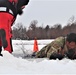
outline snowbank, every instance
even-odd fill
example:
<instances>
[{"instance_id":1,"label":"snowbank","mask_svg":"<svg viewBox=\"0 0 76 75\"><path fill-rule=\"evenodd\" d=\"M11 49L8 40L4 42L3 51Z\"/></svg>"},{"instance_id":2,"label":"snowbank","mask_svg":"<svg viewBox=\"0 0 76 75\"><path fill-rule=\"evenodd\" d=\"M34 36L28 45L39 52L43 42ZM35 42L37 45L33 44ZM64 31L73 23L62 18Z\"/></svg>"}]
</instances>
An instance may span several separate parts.
<instances>
[{"instance_id":1,"label":"snowbank","mask_svg":"<svg viewBox=\"0 0 76 75\"><path fill-rule=\"evenodd\" d=\"M73 74L71 75L76 74L76 60L72 60L66 59L60 60L56 59L58 60L50 60L46 58L36 58L38 59L34 58L30 59L32 58L27 59L29 58L24 59L20 56L17 57L17 56L12 55L6 51L2 51L3 57L0 57L0 75L3 74L7 74L12 75L10 74L18 75L16 74L23 75L53 75L51 74L55 75L59 74L57 75L61 74L59 75L64 74L64 75L69 74ZM13 40L14 53L17 54L17 53L20 54L20 53L23 54L20 49L20 48L16 46L15 42L18 42L16 41L14 42ZM33 45L28 46L30 45L26 45L29 47L30 51L29 52L31 51L31 46ZM40 45L41 43L40 47L42 47L43 43L42 45L42 41L40 41ZM33 42L34 41L30 42L33 43ZM25 45L24 45L25 47L27 46ZM28 41L27 42L28 44Z\"/></svg>"}]
</instances>

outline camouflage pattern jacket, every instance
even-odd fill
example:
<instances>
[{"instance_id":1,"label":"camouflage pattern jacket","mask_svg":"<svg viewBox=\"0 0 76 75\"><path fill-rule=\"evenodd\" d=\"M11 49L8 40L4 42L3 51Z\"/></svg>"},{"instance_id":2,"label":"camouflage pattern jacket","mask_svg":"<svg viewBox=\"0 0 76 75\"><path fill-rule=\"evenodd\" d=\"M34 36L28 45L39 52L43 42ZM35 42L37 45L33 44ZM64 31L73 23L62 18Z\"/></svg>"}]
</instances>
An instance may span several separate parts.
<instances>
[{"instance_id":1,"label":"camouflage pattern jacket","mask_svg":"<svg viewBox=\"0 0 76 75\"><path fill-rule=\"evenodd\" d=\"M59 37L57 38L53 41L44 47L38 52L36 53L36 57L39 58L44 58L45 57L50 58L50 56L54 53L59 53L64 54L67 50L67 48L65 44L66 38L64 37Z\"/></svg>"}]
</instances>

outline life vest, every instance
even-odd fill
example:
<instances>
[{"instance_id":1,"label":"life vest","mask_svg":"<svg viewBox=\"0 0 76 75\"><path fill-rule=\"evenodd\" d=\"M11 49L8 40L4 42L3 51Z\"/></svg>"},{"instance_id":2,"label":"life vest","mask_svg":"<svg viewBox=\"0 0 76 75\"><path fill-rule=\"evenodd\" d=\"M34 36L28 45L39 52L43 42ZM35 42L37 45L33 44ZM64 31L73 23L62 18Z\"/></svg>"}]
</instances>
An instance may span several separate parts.
<instances>
[{"instance_id":1,"label":"life vest","mask_svg":"<svg viewBox=\"0 0 76 75\"><path fill-rule=\"evenodd\" d=\"M6 7L6 11L4 12L8 12L9 8L13 13L13 16L16 17L17 13L17 11L14 5L8 0L0 0L0 7ZM1 10L0 9L0 11L1 11Z\"/></svg>"}]
</instances>

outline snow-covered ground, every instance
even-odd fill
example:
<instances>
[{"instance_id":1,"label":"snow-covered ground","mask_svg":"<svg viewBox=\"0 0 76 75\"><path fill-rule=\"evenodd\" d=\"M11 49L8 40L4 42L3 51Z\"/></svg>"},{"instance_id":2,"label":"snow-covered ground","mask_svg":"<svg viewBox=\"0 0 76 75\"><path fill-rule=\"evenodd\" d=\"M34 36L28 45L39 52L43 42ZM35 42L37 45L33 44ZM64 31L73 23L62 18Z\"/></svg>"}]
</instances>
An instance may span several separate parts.
<instances>
[{"instance_id":1,"label":"snow-covered ground","mask_svg":"<svg viewBox=\"0 0 76 75\"><path fill-rule=\"evenodd\" d=\"M33 59L29 58L22 58L28 54L31 54L33 51L33 45L34 41L32 40L27 41L29 40L20 41L22 40L13 40L13 44L14 52L13 51L12 55L6 51L2 51L3 57L0 57L0 75L4 74L2 75L6 74L9 75L7 74L12 75L10 74L19 75L17 74L22 75L63 75L61 74L68 75L66 74L70 75L69 74L75 75L74 74L76 75L76 60L72 60L66 59L66 58L62 60L57 60L59 59L55 60L50 60L46 58L41 58L43 59L39 58L36 58L38 59L32 58ZM38 44L39 50L44 46L53 40L38 40Z\"/></svg>"}]
</instances>

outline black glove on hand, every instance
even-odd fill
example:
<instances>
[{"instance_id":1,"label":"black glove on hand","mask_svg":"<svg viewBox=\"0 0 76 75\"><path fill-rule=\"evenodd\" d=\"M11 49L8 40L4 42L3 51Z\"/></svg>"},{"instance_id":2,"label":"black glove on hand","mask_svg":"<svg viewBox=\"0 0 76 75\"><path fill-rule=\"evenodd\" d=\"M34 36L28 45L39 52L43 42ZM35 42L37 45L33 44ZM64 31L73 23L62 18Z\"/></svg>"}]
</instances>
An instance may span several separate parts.
<instances>
[{"instance_id":1,"label":"black glove on hand","mask_svg":"<svg viewBox=\"0 0 76 75\"><path fill-rule=\"evenodd\" d=\"M50 57L49 59L57 59L58 58L60 60L64 58L64 55L59 54L57 53L53 53Z\"/></svg>"},{"instance_id":2,"label":"black glove on hand","mask_svg":"<svg viewBox=\"0 0 76 75\"><path fill-rule=\"evenodd\" d=\"M74 53L76 53L74 49L69 49L67 53L66 51L66 56L70 59L76 59L76 54Z\"/></svg>"},{"instance_id":3,"label":"black glove on hand","mask_svg":"<svg viewBox=\"0 0 76 75\"><path fill-rule=\"evenodd\" d=\"M27 5L29 2L29 0L18 0L17 7L17 14L21 15L23 13L23 9L22 11L21 7Z\"/></svg>"}]
</instances>

